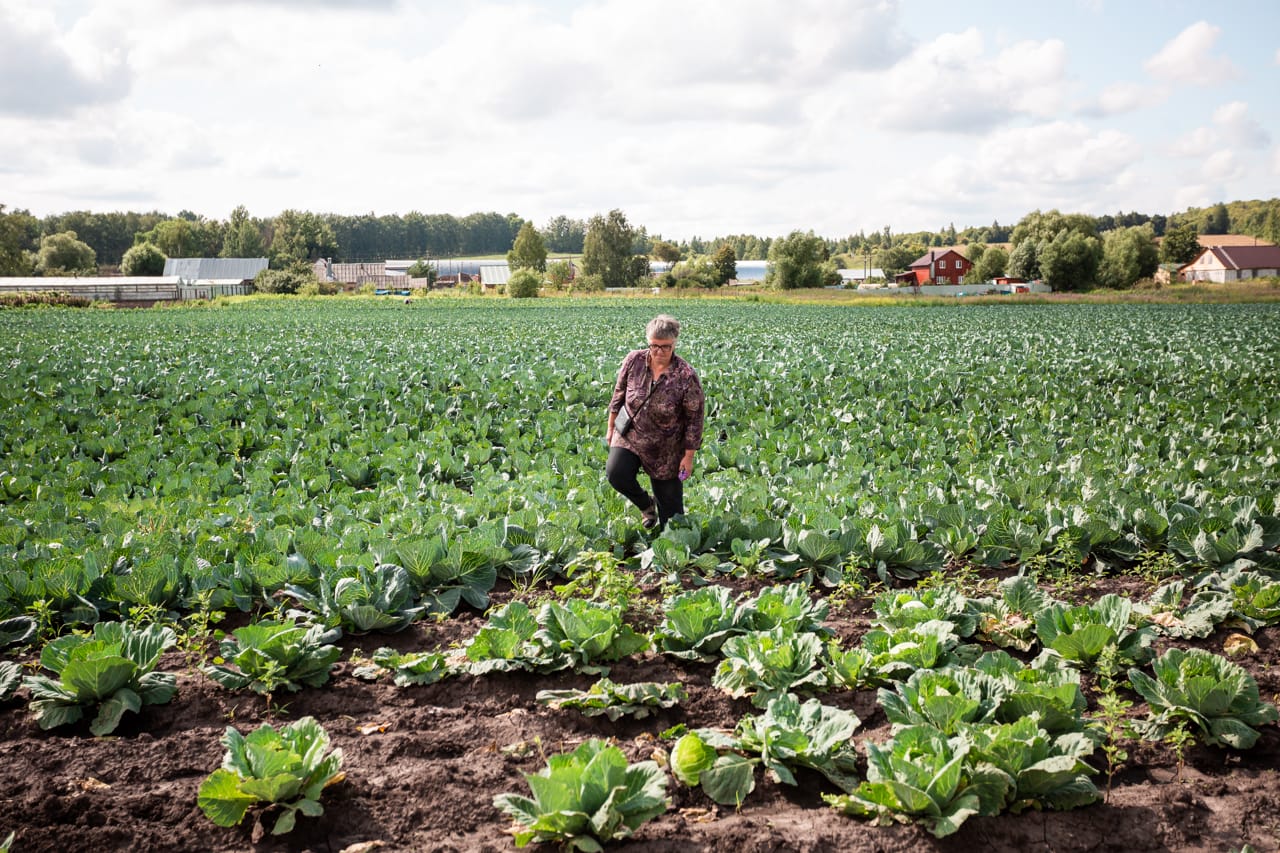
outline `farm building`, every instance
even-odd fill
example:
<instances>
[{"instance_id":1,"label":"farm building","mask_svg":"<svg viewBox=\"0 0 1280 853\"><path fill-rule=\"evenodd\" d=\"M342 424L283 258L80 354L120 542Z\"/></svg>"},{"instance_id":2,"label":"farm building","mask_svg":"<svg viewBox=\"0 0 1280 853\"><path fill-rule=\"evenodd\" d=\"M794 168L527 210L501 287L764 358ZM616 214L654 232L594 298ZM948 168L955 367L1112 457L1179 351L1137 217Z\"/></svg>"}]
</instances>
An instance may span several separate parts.
<instances>
[{"instance_id":1,"label":"farm building","mask_svg":"<svg viewBox=\"0 0 1280 853\"><path fill-rule=\"evenodd\" d=\"M167 258L162 276L176 276L186 281L205 280L225 280L252 281L258 273L268 268L268 258Z\"/></svg>"},{"instance_id":2,"label":"farm building","mask_svg":"<svg viewBox=\"0 0 1280 853\"><path fill-rule=\"evenodd\" d=\"M252 283L239 278L221 279L187 279L177 275L164 276L112 277L22 277L0 278L0 293L54 291L98 301L108 301L127 306L143 306L161 302L197 299L210 299L221 296L244 295L254 292Z\"/></svg>"},{"instance_id":3,"label":"farm building","mask_svg":"<svg viewBox=\"0 0 1280 853\"><path fill-rule=\"evenodd\" d=\"M915 286L930 284L947 285L965 284L964 278L972 267L972 263L955 249L933 249L910 264L908 270L894 277L900 285Z\"/></svg>"},{"instance_id":4,"label":"farm building","mask_svg":"<svg viewBox=\"0 0 1280 853\"><path fill-rule=\"evenodd\" d=\"M841 279L841 283L847 286L856 286L874 280L881 280L885 278L884 271L879 268L872 268L868 269L864 267L855 269L841 269L837 271Z\"/></svg>"},{"instance_id":5,"label":"farm building","mask_svg":"<svg viewBox=\"0 0 1280 853\"><path fill-rule=\"evenodd\" d=\"M510 281L511 271L507 263L494 263L492 264L484 264L479 267L479 277L483 286L488 287L504 286Z\"/></svg>"},{"instance_id":6,"label":"farm building","mask_svg":"<svg viewBox=\"0 0 1280 853\"><path fill-rule=\"evenodd\" d=\"M387 271L384 263L380 262L358 263L334 263L331 259L323 258L316 261L313 268L317 277L323 281L329 281L347 284L359 284L380 279L387 276Z\"/></svg>"},{"instance_id":7,"label":"farm building","mask_svg":"<svg viewBox=\"0 0 1280 853\"><path fill-rule=\"evenodd\" d=\"M1280 246L1247 245L1243 246L1217 246L1206 248L1191 262L1179 268L1178 277L1185 281L1228 282L1280 275Z\"/></svg>"},{"instance_id":8,"label":"farm building","mask_svg":"<svg viewBox=\"0 0 1280 853\"><path fill-rule=\"evenodd\" d=\"M1179 269L1179 265L1175 263L1160 263L1157 269L1153 275L1153 281L1158 284L1163 285L1167 285L1171 283L1176 279Z\"/></svg>"}]
</instances>

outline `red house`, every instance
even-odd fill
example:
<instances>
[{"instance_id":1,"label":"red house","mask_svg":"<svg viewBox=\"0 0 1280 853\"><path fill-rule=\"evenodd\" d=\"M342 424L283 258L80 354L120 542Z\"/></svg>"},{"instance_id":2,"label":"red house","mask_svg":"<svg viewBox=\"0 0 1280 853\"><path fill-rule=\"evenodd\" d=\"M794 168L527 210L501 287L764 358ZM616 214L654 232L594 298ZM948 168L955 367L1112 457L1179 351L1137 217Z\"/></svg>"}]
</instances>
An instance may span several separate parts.
<instances>
[{"instance_id":1,"label":"red house","mask_svg":"<svg viewBox=\"0 0 1280 853\"><path fill-rule=\"evenodd\" d=\"M910 264L907 271L895 276L895 281L910 286L916 286L929 284L952 285L965 283L964 278L972 268L972 263L966 258L954 249L933 249Z\"/></svg>"}]
</instances>

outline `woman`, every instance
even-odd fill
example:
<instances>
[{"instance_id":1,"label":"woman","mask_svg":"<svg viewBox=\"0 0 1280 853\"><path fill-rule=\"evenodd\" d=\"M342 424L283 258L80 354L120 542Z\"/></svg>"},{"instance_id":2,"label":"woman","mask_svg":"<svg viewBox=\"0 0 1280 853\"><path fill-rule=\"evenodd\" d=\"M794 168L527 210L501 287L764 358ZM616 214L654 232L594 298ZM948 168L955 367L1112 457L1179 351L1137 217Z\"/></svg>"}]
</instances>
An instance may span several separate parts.
<instances>
[{"instance_id":1,"label":"woman","mask_svg":"<svg viewBox=\"0 0 1280 853\"><path fill-rule=\"evenodd\" d=\"M607 441L611 449L605 471L610 485L640 509L647 530L665 524L672 516L683 513L683 483L692 473L695 452L701 446L704 416L704 396L700 381L692 367L673 352L680 330L680 322L668 315L657 316L646 327L647 347L627 354L621 365L609 409ZM653 496L640 487L636 477L641 467L649 477ZM632 422L621 430L616 425L624 404Z\"/></svg>"}]
</instances>

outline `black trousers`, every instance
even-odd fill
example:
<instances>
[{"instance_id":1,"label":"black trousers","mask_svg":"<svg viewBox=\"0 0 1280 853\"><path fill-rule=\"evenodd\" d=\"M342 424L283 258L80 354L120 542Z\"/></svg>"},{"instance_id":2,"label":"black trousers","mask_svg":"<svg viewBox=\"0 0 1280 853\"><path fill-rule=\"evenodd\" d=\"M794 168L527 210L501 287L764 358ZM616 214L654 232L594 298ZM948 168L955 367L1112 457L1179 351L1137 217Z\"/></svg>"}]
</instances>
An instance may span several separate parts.
<instances>
[{"instance_id":1,"label":"black trousers","mask_svg":"<svg viewBox=\"0 0 1280 853\"><path fill-rule=\"evenodd\" d=\"M611 447L606 467L606 473L609 484L641 510L647 509L656 502L660 523L664 526L672 516L683 513L683 483L678 479L662 480L649 478L654 493L652 498L639 484L637 476L641 469L640 459L635 453L624 448Z\"/></svg>"}]
</instances>

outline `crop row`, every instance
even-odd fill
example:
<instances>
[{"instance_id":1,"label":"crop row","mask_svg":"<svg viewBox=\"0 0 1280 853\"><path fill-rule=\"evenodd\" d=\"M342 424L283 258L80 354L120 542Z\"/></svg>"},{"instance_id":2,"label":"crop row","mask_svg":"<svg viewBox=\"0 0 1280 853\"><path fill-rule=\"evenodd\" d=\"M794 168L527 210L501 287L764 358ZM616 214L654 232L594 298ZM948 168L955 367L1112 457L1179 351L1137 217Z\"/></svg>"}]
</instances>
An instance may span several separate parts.
<instances>
[{"instance_id":1,"label":"crop row","mask_svg":"<svg viewBox=\"0 0 1280 853\"><path fill-rule=\"evenodd\" d=\"M873 600L873 625L854 648L842 649L824 625L829 605L802 582L768 587L753 596L734 596L722 585L698 588L668 597L653 632L638 632L625 622L622 606L580 597L546 601L535 613L520 599L501 607L458 649L400 653L382 648L353 673L362 678L392 677L398 686L430 684L447 677L515 670L607 673L612 662L646 651L716 664L713 685L763 710L743 717L733 730L674 731L670 767L681 783L700 787L715 802L737 806L754 790L757 765L777 781L795 786L798 767L817 771L842 793L826 797L833 808L878 820L920 819L938 836L952 833L967 816L1028 808L1072 809L1100 799L1089 758L1109 741L1102 721L1087 718L1079 673L1086 669L1104 680L1111 695L1126 679L1150 710L1133 731L1158 741L1175 733L1216 746L1249 749L1259 737L1255 726L1277 721L1276 707L1260 700L1253 677L1222 655L1172 648L1156 659L1151 648L1155 636L1204 636L1228 619L1249 629L1280 621L1280 582L1239 570L1207 577L1188 599L1184 582L1167 583L1143 603L1112 595L1074 607L1056 600L1027 576L1010 577L990 597L968 598L952 585L882 593ZM39 659L46 674L21 677L16 663L0 663L0 702L13 696L20 682L30 693L30 708L42 729L66 726L93 712L92 733L110 735L125 713L169 702L177 691L174 674L156 671L162 654L177 641L168 627L99 621L91 632L65 635L44 645ZM275 831L288 832L297 813L320 814L319 794L336 775L342 758L326 759L327 736L315 721L302 720L279 732L266 725L246 738L229 728L227 762L200 788L201 807L222 826L238 823L255 803L284 804ZM269 617L233 631L203 671L224 688L271 693L323 686L341 651L331 643L341 634L311 613ZM582 763L555 798L532 776L535 800L503 794L496 804L526 826L516 836L540 840L622 837L638 825L626 804L634 768L624 768L618 804L605 809L606 794L589 783L597 755L618 756L590 743L573 754ZM587 691L542 691L539 701L592 714L641 715L684 699L679 684L615 684L604 678ZM895 731L888 744L867 743L867 779L858 779L852 736L862 722L852 713L800 695L876 687L880 704ZM986 651L968 639L1025 652L1042 647L1029 666L1001 649ZM647 768L645 790L662 792L667 780ZM661 813L662 796L639 811L648 817ZM562 800L576 798L601 797L594 805ZM587 819L604 807L608 823Z\"/></svg>"},{"instance_id":2,"label":"crop row","mask_svg":"<svg viewBox=\"0 0 1280 853\"><path fill-rule=\"evenodd\" d=\"M206 586L274 588L310 574L400 562L423 584L456 590L477 607L494 572L560 570L582 551L642 552L662 570L732 564L788 576L811 568L834 578L839 567L872 569L887 580L916 578L953 560L981 564L1130 565L1165 553L1178 564L1217 570L1241 562L1274 565L1280 495L1280 358L1267 332L1275 310L1261 306L975 311L870 311L702 304L687 306L684 353L700 370L709 395L708 436L689 487L690 517L650 543L602 479L601 427L614 369L646 317L632 307L445 308L395 312L379 306L256 308L135 314L7 313L0 355L14 380L0 388L0 618L31 612L55 626L145 604L183 608ZM451 592L433 606L449 610Z\"/></svg>"}]
</instances>

